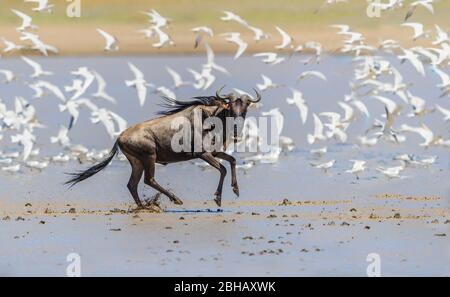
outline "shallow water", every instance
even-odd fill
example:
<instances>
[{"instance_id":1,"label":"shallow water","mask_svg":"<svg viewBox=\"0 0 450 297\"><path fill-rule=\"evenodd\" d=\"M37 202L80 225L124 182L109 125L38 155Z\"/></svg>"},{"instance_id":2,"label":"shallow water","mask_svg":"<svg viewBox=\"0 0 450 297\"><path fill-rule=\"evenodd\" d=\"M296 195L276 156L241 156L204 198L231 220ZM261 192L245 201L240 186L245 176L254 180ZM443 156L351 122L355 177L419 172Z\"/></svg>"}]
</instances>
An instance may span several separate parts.
<instances>
[{"instance_id":1,"label":"shallow water","mask_svg":"<svg viewBox=\"0 0 450 297\"><path fill-rule=\"evenodd\" d=\"M302 90L311 110L307 122L303 127L296 107L287 104L285 100L291 93L288 86L264 92L262 112L278 107L286 117L282 134L296 140L296 150L283 155L276 164L259 164L247 171L239 171L240 196L237 201L229 185L229 175L225 181L223 197L224 213L167 213L139 222L127 216L100 217L100 215L82 216L75 221L64 215L46 219L48 223L40 227L35 221L44 216L41 211L28 215L26 222L0 222L0 274L39 274L58 275L63 272L65 255L72 250L79 251L90 260L85 269L87 275L174 275L229 275L237 270L243 275L365 275L366 254L375 251L385 254L387 275L448 275L450 264L447 238L432 237L434 233L449 233L448 225L442 224L449 216L450 185L450 157L448 148L432 147L426 150L418 146L420 137L409 133L407 142L399 145L381 143L372 148L356 148L356 140L385 109L380 103L370 98L364 99L371 113L370 120L361 116L349 128L349 144L327 143L329 152L322 160L337 159L336 166L326 174L308 165L317 161L307 151L325 145L308 146L305 135L313 129L311 112L342 111L336 103L350 92L348 82L353 73L351 59L347 57L325 57L320 65L304 65L296 58L277 66L269 67L253 58L245 57L235 61L228 57L218 57L216 62L228 68L230 76L217 73L217 80L209 91L196 91L189 87L176 91L178 99L211 94L222 85L250 91L255 84L261 82L261 73L277 82ZM65 173L85 167L74 162L63 165L52 164L41 173L26 170L17 174L0 173L0 202L4 213L13 216L25 213L24 204L64 208L65 204L76 205L77 209L110 209L132 204L126 185L130 172L128 163L116 161L101 173L69 191L62 184L66 178ZM143 109L139 106L135 90L126 87L123 80L133 78L126 62L130 61L144 71L147 81L168 87L173 83L164 66L176 69L185 79L190 78L186 68L198 69L205 57L158 56L146 57L35 58L56 75L47 79L61 87L71 84L71 71L83 66L96 69L108 83L107 92L118 100L117 106L105 102L101 104L124 117L130 125L154 117L159 99L150 93ZM188 162L157 168L157 180L178 194L185 202L185 207L175 207L164 200L164 206L175 211L215 209L212 197L219 177L215 169L204 170ZM28 99L36 107L38 116L48 128L37 130L38 142L43 158L60 152L58 146L49 144L49 137L57 134L60 124L68 124L68 116L58 113L57 98L48 97L40 100ZM292 240L292 247L281 255L248 256L240 252L269 245L265 242L240 244L246 234L264 234L265 238L275 238L312 220L317 227ZM409 168L405 171L406 179L388 180L375 171L376 166L394 166L393 156L408 153L439 156L432 168ZM391 59L404 76L405 81L413 83L410 92L427 100L431 108L436 102L449 109L448 98L438 100L437 78L430 74L423 80L409 64L400 65ZM112 143L102 125L90 125L88 113L84 112L70 134L73 144L81 143L90 148L103 149L112 147ZM10 69L20 76L18 81L8 85L0 85L0 97L12 109L14 96L32 97L32 90L22 84L29 79L30 68L19 59L0 60L0 68ZM419 219L402 222L401 227L391 220L377 224L368 233L362 230L372 207L422 215ZM176 250L188 250L192 253L176 257L166 251L174 237L163 228L167 222L179 225L177 217L193 217L185 228L190 235L177 246ZM347 214L351 207L365 209L364 216L350 225L350 233L338 225L332 229L322 226L330 221L322 217L323 211L336 215ZM449 129L438 112L425 117L423 121L437 134L450 139ZM309 207L281 208L276 204L284 199L295 201L336 201L336 205ZM343 171L351 167L350 159L363 159L368 161L369 170L358 180ZM297 75L306 70L320 70L328 76L328 83L312 78L296 84ZM418 197L439 197L437 201L420 201L401 199L377 199L376 195L387 193ZM283 223L280 213L298 214L302 218L294 219L296 226L277 227L274 222ZM299 257L299 250L304 247L311 249L318 245L324 252ZM401 116L397 122L418 126L422 121ZM140 194L148 198L155 192L140 184ZM110 236L109 224L120 226L125 230ZM1 144L4 151L16 148L10 145L6 134ZM273 208L279 217L273 222L265 219ZM222 217L237 220L234 224L222 224ZM224 237L230 243L227 248L217 243ZM186 236L182 227L173 233L178 237ZM29 231L29 235L15 241L12 237ZM262 214L259 220L248 214L255 210ZM342 246L337 242L350 239L351 244ZM433 218L438 218L439 225L428 225ZM110 239L91 243L98 236ZM424 215L428 211L437 210L440 214ZM237 212L249 215L241 220ZM214 261L214 248L219 255ZM200 262L201 257L212 258ZM272 202L274 206L259 203ZM313 215L304 217L305 211Z\"/></svg>"}]
</instances>

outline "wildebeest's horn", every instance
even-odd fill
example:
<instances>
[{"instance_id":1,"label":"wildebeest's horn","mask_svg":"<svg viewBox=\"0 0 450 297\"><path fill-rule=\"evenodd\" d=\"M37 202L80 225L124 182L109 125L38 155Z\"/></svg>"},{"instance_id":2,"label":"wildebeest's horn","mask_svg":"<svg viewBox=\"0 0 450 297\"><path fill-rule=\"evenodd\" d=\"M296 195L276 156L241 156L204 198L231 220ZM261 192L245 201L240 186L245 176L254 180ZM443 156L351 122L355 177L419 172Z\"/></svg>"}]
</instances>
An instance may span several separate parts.
<instances>
[{"instance_id":1,"label":"wildebeest's horn","mask_svg":"<svg viewBox=\"0 0 450 297\"><path fill-rule=\"evenodd\" d=\"M256 100L251 100L251 99L249 100L253 103L259 103L257 102L261 101L262 97L260 93L255 89L252 89L255 91L256 95Z\"/></svg>"},{"instance_id":2,"label":"wildebeest's horn","mask_svg":"<svg viewBox=\"0 0 450 297\"><path fill-rule=\"evenodd\" d=\"M222 90L225 86L225 85L223 86L219 89L216 91L216 98L223 100L227 99L226 95L225 97L222 97L220 94Z\"/></svg>"}]
</instances>

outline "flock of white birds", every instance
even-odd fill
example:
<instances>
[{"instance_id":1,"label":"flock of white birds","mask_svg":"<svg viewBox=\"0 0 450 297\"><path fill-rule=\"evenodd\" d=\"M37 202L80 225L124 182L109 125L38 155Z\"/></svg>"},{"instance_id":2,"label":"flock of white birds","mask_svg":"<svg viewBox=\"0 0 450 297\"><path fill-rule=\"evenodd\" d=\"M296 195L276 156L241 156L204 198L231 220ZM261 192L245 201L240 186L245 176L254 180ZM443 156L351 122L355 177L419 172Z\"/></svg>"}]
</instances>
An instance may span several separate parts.
<instances>
[{"instance_id":1,"label":"flock of white birds","mask_svg":"<svg viewBox=\"0 0 450 297\"><path fill-rule=\"evenodd\" d=\"M374 146L381 141L404 143L409 133L419 134L424 140L417 145L426 148L433 146L450 147L450 140L434 133L425 123L425 119L430 113L442 113L442 125L450 121L450 110L444 106L450 94L450 78L446 71L450 65L450 40L447 31L436 24L433 31L424 29L424 25L410 21L417 9L425 9L434 14L434 0L420 0L411 2L403 26L411 28L413 32L411 40L430 39L430 47L417 46L405 49L395 40L383 40L377 45L366 44L364 35L343 24L331 25L343 39L341 53L354 56L354 77L349 83L352 91L341 101L337 102L343 113L331 112L311 112L301 90L273 82L267 75L261 75L262 81L255 86L262 92L275 88L290 88L293 95L285 100L299 110L302 125L312 119L315 128L306 137L307 144L322 146L311 150L312 155L326 158L327 144L330 140L344 143L348 141L347 130L357 117L369 117L370 112L366 105L366 100L375 100L384 106L385 114L381 115L382 120L377 119L365 134L357 137L359 146ZM33 99L51 96L59 100L59 110L70 118L69 124L61 126L58 134L50 138L50 142L61 146L61 153L52 157L41 157L34 130L47 128L39 119L32 101L18 96L14 101L14 108L9 110L6 103L0 99L0 141L8 141L4 136L7 130L10 135L10 143L18 145L16 150L5 152L0 149L0 169L4 172L18 172L27 167L31 170L44 170L51 162L62 163L74 160L94 162L104 157L107 152L91 150L82 145L73 145L70 138L71 129L76 125L81 112L89 112L92 124L101 123L112 140L127 127L127 121L119 115L101 106L102 100L115 104L116 100L107 90L107 83L95 69L81 67L71 72L74 77L71 85L60 87L49 81L53 74L29 57L21 56L22 61L31 67L30 82L23 83L35 92ZM215 81L217 72L229 74L228 70L215 62L214 52L208 44L208 38L215 36L213 29L206 26L192 27L194 48L204 46L206 53L206 63L198 70L186 69L193 76L188 80L183 79L180 74L171 68L166 68L173 80L173 86L157 86L146 81L144 74L136 65L128 63L131 78L125 82L125 86L136 89L139 106L144 106L149 92L174 98L177 89L186 87L198 90L208 90ZM320 64L323 50L321 43L310 41L300 45L285 31L276 25L276 35L271 35L252 25L233 12L224 11L221 20L225 22L235 22L253 33L253 42L276 37L280 41L271 52L263 52L252 55L257 59L271 66L292 61L296 55L308 52L302 63L312 65ZM3 54L26 50L46 55L59 53L57 48L42 41L37 33L38 28L27 13L12 9L22 23L16 29L23 44L16 44L3 38L4 45ZM401 71L386 59L388 55L394 56L403 63L408 61L421 76L433 75L441 94L442 104L430 106L428 101L413 94L409 83L404 81ZM276 108L259 114L264 116L274 117L280 138L280 144L268 153L257 153L244 158L244 163L237 166L243 170L249 170L255 163L276 163L282 151L292 151L295 146L292 139L281 135L284 122L283 114ZM158 48L176 45L166 30L172 21L152 9L144 14L149 16L150 27L139 30L143 37L153 40L153 47ZM376 167L377 171L390 178L403 178L402 172L409 166L431 166L436 160L436 156L403 154L396 157L392 167ZM233 59L239 59L245 52L251 42L244 40L239 32L228 32L218 35L237 46ZM245 146L260 142L256 121L249 119L245 125L244 138ZM105 51L120 51L120 44L118 38L98 27L97 32L105 39ZM318 71L305 71L298 76L299 81L315 79L323 81L326 88L327 75ZM358 176L368 168L365 160L352 160L347 172ZM36 2L38 6L30 9L37 13L49 13L54 6L45 0L28 0L24 2ZM13 71L0 68L0 86L19 80ZM421 124L416 126L397 123L397 119L406 109L409 117L418 118ZM382 11L397 9L406 5L405 1L391 0L386 4L379 4ZM335 165L336 160L325 160L311 165L319 170L328 171ZM321 9L346 0L326 0ZM240 94L243 90L233 89Z\"/></svg>"}]
</instances>

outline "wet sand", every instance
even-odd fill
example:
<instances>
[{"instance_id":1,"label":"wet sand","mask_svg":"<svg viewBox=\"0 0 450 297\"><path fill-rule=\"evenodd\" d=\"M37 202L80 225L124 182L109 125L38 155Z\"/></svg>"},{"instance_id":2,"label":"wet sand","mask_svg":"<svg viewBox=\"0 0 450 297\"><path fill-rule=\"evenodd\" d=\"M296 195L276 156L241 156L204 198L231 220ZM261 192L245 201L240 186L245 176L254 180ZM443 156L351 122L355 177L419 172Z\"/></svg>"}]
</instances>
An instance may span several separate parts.
<instances>
[{"instance_id":1,"label":"wet sand","mask_svg":"<svg viewBox=\"0 0 450 297\"><path fill-rule=\"evenodd\" d=\"M363 207L355 201L292 201L288 203L239 201L227 202L223 212L218 212L212 203L198 203L187 201L184 209L179 209L167 204L164 213L128 212L129 205L119 205L101 209L84 205L71 204L58 208L53 205L29 205L14 211L2 210L2 220L0 224L1 256L0 274L12 276L19 275L37 275L64 276L67 265L65 258L69 253L78 253L81 257L83 276L126 275L171 276L305 276L318 275L365 276L367 264L366 259L367 255L374 252L380 254L383 276L421 276L425 275L450 276L448 244L450 210L442 205L442 198L429 201L424 197L401 197L384 199L379 207ZM368 202L375 202L381 198L367 197ZM403 198L409 202L398 205Z\"/></svg>"}]
</instances>

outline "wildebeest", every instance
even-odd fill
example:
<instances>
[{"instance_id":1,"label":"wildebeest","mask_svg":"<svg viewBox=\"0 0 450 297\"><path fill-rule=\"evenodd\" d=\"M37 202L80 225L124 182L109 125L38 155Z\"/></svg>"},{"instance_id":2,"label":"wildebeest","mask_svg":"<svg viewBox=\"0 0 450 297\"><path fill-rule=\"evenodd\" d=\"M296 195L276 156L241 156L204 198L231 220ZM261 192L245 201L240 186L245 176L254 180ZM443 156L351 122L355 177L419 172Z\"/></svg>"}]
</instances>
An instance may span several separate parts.
<instances>
[{"instance_id":1,"label":"wildebeest","mask_svg":"<svg viewBox=\"0 0 450 297\"><path fill-rule=\"evenodd\" d=\"M215 201L220 208L221 205L222 187L227 170L216 158L228 161L231 167L231 185L235 194L239 197L239 189L236 176L236 161L234 157L224 152L231 138L237 139L241 131L235 128L232 134L223 134L221 150L208 150L175 152L172 147L171 140L176 132L172 127L172 122L180 116L192 121L194 113L200 113L202 120L213 117L219 119L225 127L227 118L245 118L249 105L261 101L261 95L256 91L256 100L247 95L237 95L232 93L224 96L220 95L220 88L213 97L195 97L188 101L182 101L165 98L165 110L158 113L163 116L135 125L127 129L120 134L111 151L103 161L84 171L71 174L72 178L65 183L73 186L101 171L109 164L120 149L129 161L132 168L132 172L127 186L138 208L144 208L138 193L138 185L144 173L144 182L158 191L166 195L173 203L181 205L183 202L176 195L162 187L155 179L155 163L166 164L200 158L205 161L220 172L220 178L217 190L215 194Z\"/></svg>"}]
</instances>

